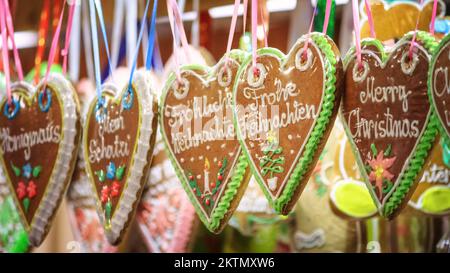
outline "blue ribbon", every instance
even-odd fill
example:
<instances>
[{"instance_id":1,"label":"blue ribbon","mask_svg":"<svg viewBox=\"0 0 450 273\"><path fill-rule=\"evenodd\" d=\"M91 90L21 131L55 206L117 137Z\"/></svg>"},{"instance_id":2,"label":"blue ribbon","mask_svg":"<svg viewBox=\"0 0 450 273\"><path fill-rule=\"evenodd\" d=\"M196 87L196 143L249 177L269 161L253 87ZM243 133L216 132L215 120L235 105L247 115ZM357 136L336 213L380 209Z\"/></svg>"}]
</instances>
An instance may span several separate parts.
<instances>
[{"instance_id":1,"label":"blue ribbon","mask_svg":"<svg viewBox=\"0 0 450 273\"><path fill-rule=\"evenodd\" d=\"M112 77L112 71L109 50L106 33L102 10L101 3L96 0L89 0L89 10L91 27L91 31L93 46L94 67L95 73L96 88L98 99L99 105L102 105L103 101L101 95L101 82L102 84L101 75L101 69L99 51L99 45L98 38L97 25L95 13L96 9L99 17L100 25L102 32L107 54L109 70Z\"/></svg>"},{"instance_id":2,"label":"blue ribbon","mask_svg":"<svg viewBox=\"0 0 450 273\"><path fill-rule=\"evenodd\" d=\"M150 0L147 0L146 5L144 12L140 29L137 43L133 59L133 63L132 63L130 76L128 86L128 92L131 93L132 89L131 89L133 77L137 63L137 59L139 52L140 45L142 40L143 33L145 24L147 23L146 18L147 13L148 11ZM154 1L157 2L156 0Z\"/></svg>"},{"instance_id":3,"label":"blue ribbon","mask_svg":"<svg viewBox=\"0 0 450 273\"><path fill-rule=\"evenodd\" d=\"M155 40L156 26L156 20L157 12L158 0L154 0L151 22L149 33L148 47L147 50L146 67L147 71L151 69L153 57Z\"/></svg>"}]
</instances>

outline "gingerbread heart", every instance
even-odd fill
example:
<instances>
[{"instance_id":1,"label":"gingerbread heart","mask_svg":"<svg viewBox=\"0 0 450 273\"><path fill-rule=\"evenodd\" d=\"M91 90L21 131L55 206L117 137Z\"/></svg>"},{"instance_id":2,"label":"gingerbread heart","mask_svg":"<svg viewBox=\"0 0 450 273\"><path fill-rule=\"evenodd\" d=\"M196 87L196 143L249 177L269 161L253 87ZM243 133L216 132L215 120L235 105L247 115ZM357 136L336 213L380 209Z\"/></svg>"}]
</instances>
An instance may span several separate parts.
<instances>
[{"instance_id":1,"label":"gingerbread heart","mask_svg":"<svg viewBox=\"0 0 450 273\"><path fill-rule=\"evenodd\" d=\"M435 110L437 116L446 135L450 138L450 85L449 81L450 71L450 35L446 35L440 42L439 46L434 52L429 70L428 79L428 92L429 98Z\"/></svg>"},{"instance_id":2,"label":"gingerbread heart","mask_svg":"<svg viewBox=\"0 0 450 273\"><path fill-rule=\"evenodd\" d=\"M228 60L225 56L212 68L196 65L182 67L179 82L173 72L164 87L160 105L161 131L170 158L181 182L201 220L210 231L216 233L220 232L237 206L247 185L249 178L248 164L245 156L241 154L241 148L236 138L232 118L232 86L241 61L245 53L239 50L233 50Z\"/></svg>"},{"instance_id":3,"label":"gingerbread heart","mask_svg":"<svg viewBox=\"0 0 450 273\"><path fill-rule=\"evenodd\" d=\"M149 251L154 253L179 252L187 252L192 238L197 220L195 216L195 210L189 199L181 186L179 181L168 158L162 153L166 153L162 142L155 144L155 150L158 149L161 153L154 155L147 192L143 196L137 214L137 220L139 227Z\"/></svg>"},{"instance_id":4,"label":"gingerbread heart","mask_svg":"<svg viewBox=\"0 0 450 273\"><path fill-rule=\"evenodd\" d=\"M448 138L441 136L439 143L432 148L430 157L424 168L423 174L414 193L408 203L409 207L428 216L446 216L450 215L450 151L448 146L450 141Z\"/></svg>"},{"instance_id":5,"label":"gingerbread heart","mask_svg":"<svg viewBox=\"0 0 450 273\"><path fill-rule=\"evenodd\" d=\"M84 130L83 143L84 157L86 164L86 171L96 194L97 209L107 237L111 244L116 245L120 242L134 214L148 175L148 171L151 161L155 136L157 103L151 91L150 78L148 72L139 70L135 75L132 86L126 86L120 94L115 85L105 84L102 88L102 99L96 98L91 102Z\"/></svg>"},{"instance_id":6,"label":"gingerbread heart","mask_svg":"<svg viewBox=\"0 0 450 273\"><path fill-rule=\"evenodd\" d=\"M59 74L50 74L46 85L42 81L36 88L26 82L20 82L12 84L12 100L10 105L5 98L1 104L0 125L1 157L2 164L6 177L25 228L29 234L30 244L38 247L44 239L50 227L51 222L69 182L74 168L81 134L81 127L79 115L79 106L75 91L69 81Z\"/></svg>"},{"instance_id":7,"label":"gingerbread heart","mask_svg":"<svg viewBox=\"0 0 450 273\"><path fill-rule=\"evenodd\" d=\"M253 173L275 210L279 213L286 215L291 211L306 184L330 132L336 115L341 95L341 79L343 74L339 51L331 39L321 33L312 33L298 39L287 56L274 48L263 48L257 51L256 67L253 68L251 56L241 65L234 87L234 119L241 144L251 163ZM305 42L309 39L306 49Z\"/></svg>"},{"instance_id":8,"label":"gingerbread heart","mask_svg":"<svg viewBox=\"0 0 450 273\"><path fill-rule=\"evenodd\" d=\"M345 129L353 148L362 176L381 215L391 219L401 210L413 192L434 141L437 131L437 122L427 97L427 72L431 56L430 52L436 45L433 37L424 32L417 32L417 39L412 58L408 57L413 33L408 34L397 43L392 49L387 52L379 40L370 39L362 41L362 63L358 66L354 48L350 50L345 60L346 73L345 78L346 86L342 106L342 119Z\"/></svg>"}]
</instances>

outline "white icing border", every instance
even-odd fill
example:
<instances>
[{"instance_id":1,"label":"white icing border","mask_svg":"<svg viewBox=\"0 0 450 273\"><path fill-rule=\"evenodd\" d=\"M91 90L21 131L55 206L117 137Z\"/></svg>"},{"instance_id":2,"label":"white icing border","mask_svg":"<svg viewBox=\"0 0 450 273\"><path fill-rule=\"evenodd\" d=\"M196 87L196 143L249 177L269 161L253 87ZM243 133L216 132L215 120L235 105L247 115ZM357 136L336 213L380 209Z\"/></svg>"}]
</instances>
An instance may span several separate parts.
<instances>
[{"instance_id":1,"label":"white icing border","mask_svg":"<svg viewBox=\"0 0 450 273\"><path fill-rule=\"evenodd\" d=\"M30 224L28 224L22 209L17 209L21 216L21 220L29 235L30 244L34 246L39 246L45 238L50 227L51 221L56 211L69 184L71 178L75 163L80 138L75 138L81 135L77 131L77 124L79 121L79 113L75 90L71 84L62 74L52 73L48 76L47 85L52 87L54 91L59 98L55 103L60 103L61 111L61 134L62 138L60 141L57 155L55 163L42 199L38 206ZM30 100L35 94L44 84L43 80L35 87L25 82L19 82L13 83L11 87L14 96L15 89L21 90L26 92ZM13 194L16 207L18 204L17 197ZM11 184L12 183L8 182L10 190L14 190ZM3 158L2 159L2 167L6 170ZM10 182L8 173L5 173Z\"/></svg>"},{"instance_id":2,"label":"white icing border","mask_svg":"<svg viewBox=\"0 0 450 273\"><path fill-rule=\"evenodd\" d=\"M140 125L138 129L138 137L136 141L136 149L131 156L131 164L127 173L126 183L111 219L111 228L105 229L105 233L110 243L117 243L123 230L126 228L126 223L132 218L133 206L139 199L138 193L144 188L145 183L141 182L147 178L148 173L144 173L145 167L151 163L147 160L149 153L152 153L151 146L151 137L155 131L152 126L155 117L154 110L154 106L155 98L151 89L151 76L147 70L139 69L132 80L135 87L135 101L132 103L140 103ZM86 163L86 172L91 182L96 199L97 209L101 223L105 227L105 217L103 212L103 208L96 192L95 181L90 168L90 164ZM102 90L110 90L114 92L115 96L114 100L117 101L124 92L118 92L116 86L112 84L103 84ZM84 127L83 146L87 144L87 138L88 122ZM97 100L93 100L89 109L93 109ZM89 162L86 150L84 156L85 162ZM92 114L96 113L88 111Z\"/></svg>"}]
</instances>

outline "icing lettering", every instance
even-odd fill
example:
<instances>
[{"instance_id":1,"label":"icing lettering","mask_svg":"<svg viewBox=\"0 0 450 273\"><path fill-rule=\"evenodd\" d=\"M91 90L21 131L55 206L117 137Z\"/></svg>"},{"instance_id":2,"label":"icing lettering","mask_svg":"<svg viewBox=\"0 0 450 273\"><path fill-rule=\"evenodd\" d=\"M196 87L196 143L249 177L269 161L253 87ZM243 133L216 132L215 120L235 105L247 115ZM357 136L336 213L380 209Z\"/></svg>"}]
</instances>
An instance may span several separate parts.
<instances>
[{"instance_id":1,"label":"icing lettering","mask_svg":"<svg viewBox=\"0 0 450 273\"><path fill-rule=\"evenodd\" d=\"M359 95L360 101L364 104L368 102L373 103L394 103L397 101L402 101L402 108L403 112L408 112L408 96L413 92L410 90L407 91L405 85L393 86L374 86L375 78L372 76L367 78L366 90L362 90Z\"/></svg>"},{"instance_id":2,"label":"icing lettering","mask_svg":"<svg viewBox=\"0 0 450 273\"><path fill-rule=\"evenodd\" d=\"M128 145L130 138L129 134L126 135L127 139L126 141L120 139L116 131L121 131L125 130L124 120L122 116L112 119L108 116L107 116L101 126L98 127L99 140L97 139L91 139L89 143L89 163L99 162L104 159L111 159L115 158L126 157L130 155L130 148ZM104 135L107 134L115 134L113 144L106 145Z\"/></svg>"},{"instance_id":3,"label":"icing lettering","mask_svg":"<svg viewBox=\"0 0 450 273\"><path fill-rule=\"evenodd\" d=\"M55 126L51 121L45 128L40 128L36 130L22 133L17 135L10 135L10 128L0 128L0 138L2 142L2 148L4 153L12 153L22 149L24 149L24 154L25 160L29 160L31 157L31 148L36 145L40 145L48 143L59 143L61 139L60 126L58 125ZM23 128L20 129L23 131Z\"/></svg>"}]
</instances>

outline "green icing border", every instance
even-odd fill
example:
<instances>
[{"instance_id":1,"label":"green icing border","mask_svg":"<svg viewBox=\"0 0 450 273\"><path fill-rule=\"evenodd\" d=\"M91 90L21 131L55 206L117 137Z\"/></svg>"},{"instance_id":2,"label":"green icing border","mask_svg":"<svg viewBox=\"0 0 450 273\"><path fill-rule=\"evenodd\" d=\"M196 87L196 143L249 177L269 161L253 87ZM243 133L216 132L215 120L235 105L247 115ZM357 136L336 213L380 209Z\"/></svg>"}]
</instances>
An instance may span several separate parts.
<instances>
[{"instance_id":1,"label":"green icing border","mask_svg":"<svg viewBox=\"0 0 450 273\"><path fill-rule=\"evenodd\" d=\"M425 163L433 144L438 131L438 122L433 107L430 106L430 111L428 120L422 136L418 142L415 150L412 154L409 165L405 170L397 186L384 205L381 205L371 189L368 190L377 205L381 215L387 218L391 218L396 212L403 202L406 196L415 183ZM433 36L426 32L422 31L418 31L416 36L417 40L421 42L430 55L434 52L437 44ZM371 45L376 46L381 54L381 60L384 64L390 57L391 53L386 51L380 40L369 38L362 41L362 45ZM360 169L365 172L364 166L361 165L361 160L346 123L341 117L343 121L346 134L350 141L351 146L357 160L358 165ZM354 45L348 52L344 59L344 70L346 70L348 63L354 58L355 50ZM411 39L414 32L410 32L395 44L398 44ZM367 181L366 176L363 175L366 185L370 187L370 182ZM342 117L342 109L340 115Z\"/></svg>"},{"instance_id":2,"label":"green icing border","mask_svg":"<svg viewBox=\"0 0 450 273\"><path fill-rule=\"evenodd\" d=\"M326 81L323 95L322 106L319 116L313 129L310 134L301 156L291 174L280 196L273 200L270 194L261 180L258 175L254 175L265 195L271 205L278 213L282 214L283 209L291 200L298 186L302 183L306 183L308 181L303 181L305 173L311 164L319 144L323 139L324 134L327 128L330 124L334 107L336 87L336 68L337 58L327 37L321 33L313 32L309 36L321 51L323 59L325 73L324 77ZM253 58L249 56L242 64L237 74L233 91L233 102L235 110L237 109L236 104L236 98L238 82L249 64ZM257 55L271 55L281 59L282 64L291 52L287 55L274 48L262 48L257 50ZM245 143L240 131L238 124L236 111L234 111L233 119L239 140L248 160L251 158L249 152L245 147ZM253 175L258 172L253 164L250 164ZM296 42L302 41L301 38Z\"/></svg>"},{"instance_id":3,"label":"green icing border","mask_svg":"<svg viewBox=\"0 0 450 273\"><path fill-rule=\"evenodd\" d=\"M433 75L432 74L432 70L434 67L438 56L438 52L449 43L450 39L450 34L447 34L439 43L434 49L432 53L432 58L429 66L428 73L427 85L428 87L428 96L430 103L435 111L436 112L436 116L439 122L439 124L438 124L441 135L445 135L450 138L450 132L446 129L443 121L435 109L436 109L436 105L434 99L432 95L432 90L431 81Z\"/></svg>"},{"instance_id":4,"label":"green icing border","mask_svg":"<svg viewBox=\"0 0 450 273\"><path fill-rule=\"evenodd\" d=\"M195 209L200 219L208 229L211 232L216 233L220 231L221 223L229 211L232 202L236 196L243 180L244 180L248 165L248 162L246 158L242 153L242 147L234 168L234 170L225 188L221 197L218 201L216 208L212 211L209 222L205 216L197 200L189 186L187 178L183 170L179 168L176 158L172 153L165 133L162 118L164 111L164 105L167 94L176 78L175 74L173 71L169 76L163 88L159 106L159 124L161 134L164 140L166 151L178 177L180 180L183 187ZM195 70L206 71L207 75L203 77L207 80L213 75L216 70L225 60L227 56L224 56L213 68L197 64L184 65L179 69L182 71L190 71ZM247 54L241 50L231 50L229 57L241 63Z\"/></svg>"}]
</instances>

